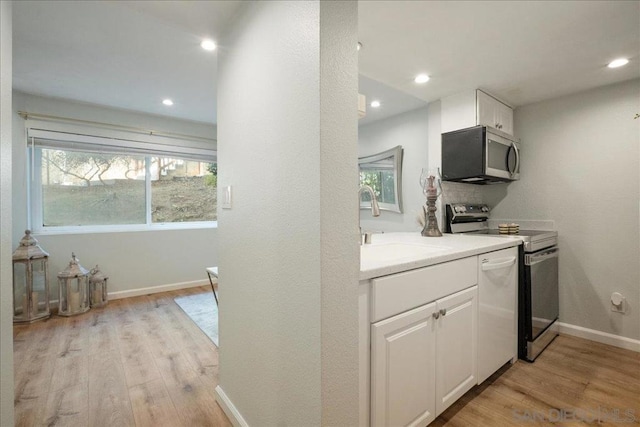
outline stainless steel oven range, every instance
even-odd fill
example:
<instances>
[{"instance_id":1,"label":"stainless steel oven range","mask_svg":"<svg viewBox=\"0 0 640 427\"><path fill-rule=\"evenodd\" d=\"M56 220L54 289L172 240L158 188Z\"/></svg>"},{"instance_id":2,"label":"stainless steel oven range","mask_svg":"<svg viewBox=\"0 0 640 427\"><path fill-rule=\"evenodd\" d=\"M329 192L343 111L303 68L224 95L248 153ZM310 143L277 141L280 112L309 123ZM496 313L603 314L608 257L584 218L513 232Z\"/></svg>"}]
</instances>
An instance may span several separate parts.
<instances>
[{"instance_id":1,"label":"stainless steel oven range","mask_svg":"<svg viewBox=\"0 0 640 427\"><path fill-rule=\"evenodd\" d=\"M498 237L519 237L523 242L519 249L520 261L518 295L518 358L532 362L553 340L558 335L555 323L558 318L559 310L558 279L558 262L559 250L557 244L557 231L521 230L515 235L500 234L498 230L489 228L488 223L490 210L487 205L477 204L455 203L446 206L445 230L450 233L472 233L494 235Z\"/></svg>"}]
</instances>

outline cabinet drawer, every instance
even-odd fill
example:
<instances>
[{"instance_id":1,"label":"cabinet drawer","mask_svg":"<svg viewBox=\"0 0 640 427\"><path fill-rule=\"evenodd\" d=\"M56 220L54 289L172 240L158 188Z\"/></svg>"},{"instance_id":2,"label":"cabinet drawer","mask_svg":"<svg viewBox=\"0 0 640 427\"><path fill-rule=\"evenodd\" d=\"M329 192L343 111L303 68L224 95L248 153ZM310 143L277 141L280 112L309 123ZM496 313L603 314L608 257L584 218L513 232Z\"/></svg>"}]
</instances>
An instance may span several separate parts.
<instances>
[{"instance_id":1,"label":"cabinet drawer","mask_svg":"<svg viewBox=\"0 0 640 427\"><path fill-rule=\"evenodd\" d=\"M371 323L375 322L405 311L425 304L477 284L477 257L470 257L458 260L378 278L372 280Z\"/></svg>"}]
</instances>

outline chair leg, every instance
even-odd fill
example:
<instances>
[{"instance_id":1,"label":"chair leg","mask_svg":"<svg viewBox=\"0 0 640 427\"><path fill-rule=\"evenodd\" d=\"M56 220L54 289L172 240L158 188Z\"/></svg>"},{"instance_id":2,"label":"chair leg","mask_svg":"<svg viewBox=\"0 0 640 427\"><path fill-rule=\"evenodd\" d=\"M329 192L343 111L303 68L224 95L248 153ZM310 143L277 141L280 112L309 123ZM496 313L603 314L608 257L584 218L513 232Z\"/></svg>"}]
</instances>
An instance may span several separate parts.
<instances>
[{"instance_id":1,"label":"chair leg","mask_svg":"<svg viewBox=\"0 0 640 427\"><path fill-rule=\"evenodd\" d=\"M216 293L213 282L212 281L211 274L208 272L207 272L212 289L216 303L216 305L218 305L218 301Z\"/></svg>"}]
</instances>

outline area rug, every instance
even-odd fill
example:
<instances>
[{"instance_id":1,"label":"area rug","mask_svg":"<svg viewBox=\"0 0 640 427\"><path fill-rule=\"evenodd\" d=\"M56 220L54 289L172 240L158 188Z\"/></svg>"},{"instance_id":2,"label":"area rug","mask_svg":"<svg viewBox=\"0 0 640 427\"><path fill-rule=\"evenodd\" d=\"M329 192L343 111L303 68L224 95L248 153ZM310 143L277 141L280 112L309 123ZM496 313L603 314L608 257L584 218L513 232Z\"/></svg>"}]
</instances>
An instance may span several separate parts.
<instances>
[{"instance_id":1,"label":"area rug","mask_svg":"<svg viewBox=\"0 0 640 427\"><path fill-rule=\"evenodd\" d=\"M207 336L218 346L219 337L218 328L218 309L213 294L210 292L207 293L197 294L186 296L178 297L174 299L176 303Z\"/></svg>"}]
</instances>

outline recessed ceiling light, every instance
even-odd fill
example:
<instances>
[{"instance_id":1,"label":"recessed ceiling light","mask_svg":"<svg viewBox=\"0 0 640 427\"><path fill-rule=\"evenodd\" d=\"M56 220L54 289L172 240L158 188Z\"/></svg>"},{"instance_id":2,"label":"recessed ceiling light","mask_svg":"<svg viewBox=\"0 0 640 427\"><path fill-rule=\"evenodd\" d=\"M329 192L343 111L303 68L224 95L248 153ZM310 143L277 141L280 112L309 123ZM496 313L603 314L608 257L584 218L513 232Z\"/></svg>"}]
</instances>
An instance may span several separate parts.
<instances>
[{"instance_id":1,"label":"recessed ceiling light","mask_svg":"<svg viewBox=\"0 0 640 427\"><path fill-rule=\"evenodd\" d=\"M174 104L172 100L170 99L165 99L161 102L166 106L172 106Z\"/></svg>"},{"instance_id":2,"label":"recessed ceiling light","mask_svg":"<svg viewBox=\"0 0 640 427\"><path fill-rule=\"evenodd\" d=\"M358 51L362 49L363 46L361 42L358 42L357 45L357 49Z\"/></svg>"},{"instance_id":3,"label":"recessed ceiling light","mask_svg":"<svg viewBox=\"0 0 640 427\"><path fill-rule=\"evenodd\" d=\"M630 61L626 58L619 58L609 63L608 66L610 68L617 68L625 65Z\"/></svg>"},{"instance_id":4,"label":"recessed ceiling light","mask_svg":"<svg viewBox=\"0 0 640 427\"><path fill-rule=\"evenodd\" d=\"M373 108L377 108L381 106L381 104L379 100L375 100L371 102L370 105Z\"/></svg>"},{"instance_id":5,"label":"recessed ceiling light","mask_svg":"<svg viewBox=\"0 0 640 427\"><path fill-rule=\"evenodd\" d=\"M205 39L201 42L201 46L204 50L211 51L215 50L217 46L215 42L213 40L209 39Z\"/></svg>"},{"instance_id":6,"label":"recessed ceiling light","mask_svg":"<svg viewBox=\"0 0 640 427\"><path fill-rule=\"evenodd\" d=\"M420 74L416 76L414 80L417 83L422 84L428 82L430 78L427 74Z\"/></svg>"}]
</instances>

